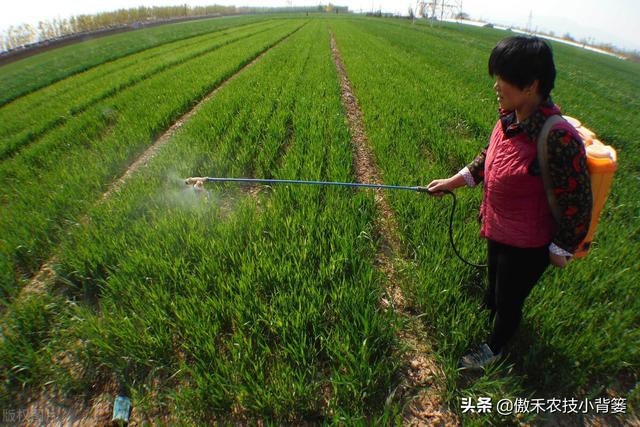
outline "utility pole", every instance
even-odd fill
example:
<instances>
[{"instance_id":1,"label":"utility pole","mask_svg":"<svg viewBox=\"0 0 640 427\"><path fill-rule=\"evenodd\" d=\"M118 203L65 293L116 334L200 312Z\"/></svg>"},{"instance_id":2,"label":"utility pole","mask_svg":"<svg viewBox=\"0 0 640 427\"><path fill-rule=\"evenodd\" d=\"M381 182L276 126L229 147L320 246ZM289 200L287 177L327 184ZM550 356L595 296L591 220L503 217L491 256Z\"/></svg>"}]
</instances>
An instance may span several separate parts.
<instances>
[{"instance_id":1,"label":"utility pole","mask_svg":"<svg viewBox=\"0 0 640 427\"><path fill-rule=\"evenodd\" d=\"M437 4L437 0L433 0L425 4L427 13L426 12L426 17L432 20L435 18L436 14Z\"/></svg>"},{"instance_id":2,"label":"utility pole","mask_svg":"<svg viewBox=\"0 0 640 427\"><path fill-rule=\"evenodd\" d=\"M438 12L438 7L440 14L440 21L444 20L445 11L448 18L449 17L454 18L458 14L462 13L462 0L450 0L449 2L445 2L445 0L440 0L440 2L437 0L432 0L429 2L418 2L419 5L423 5L423 10L426 10L426 14L428 18L433 19L437 18Z\"/></svg>"}]
</instances>

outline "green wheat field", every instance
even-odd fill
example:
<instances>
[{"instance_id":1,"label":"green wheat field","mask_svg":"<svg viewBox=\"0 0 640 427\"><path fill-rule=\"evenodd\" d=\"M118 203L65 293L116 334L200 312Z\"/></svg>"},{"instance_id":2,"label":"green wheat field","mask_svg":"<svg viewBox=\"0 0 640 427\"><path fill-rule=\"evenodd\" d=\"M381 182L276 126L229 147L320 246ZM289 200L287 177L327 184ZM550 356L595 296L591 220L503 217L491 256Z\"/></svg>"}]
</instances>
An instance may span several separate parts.
<instances>
[{"instance_id":1,"label":"green wheat field","mask_svg":"<svg viewBox=\"0 0 640 427\"><path fill-rule=\"evenodd\" d=\"M355 182L351 137L330 42L333 35L363 114L365 130L385 184L420 186L459 171L485 146L499 113L486 63L492 47L509 32L451 24L347 16L274 15L221 18L161 26L97 39L49 51L0 67L0 408L24 408L32 401L56 396L62 406L126 388L138 418L154 424L202 425L217 421L284 424L399 425L408 400L396 398L404 345L398 334L404 320L379 304L389 280L375 265L381 238L373 225L378 209L373 192L341 187L273 186L250 191L239 185L207 185L204 197L183 184L188 176L245 177ZM477 375L457 371L457 360L489 333L488 312L481 310L484 275L456 259L447 239L450 201L401 191L385 193L394 212L405 257L394 260L403 293L426 328L435 359L444 372L440 398L464 425L543 424L550 414L505 415L462 411L462 398L525 398L626 399L626 420L632 422L640 412L640 65L552 42L558 74L553 100L618 151L619 167L589 255L561 270L548 270L529 298L517 337L504 361ZM454 225L456 243L465 257L482 262L487 254L476 219L483 191L462 188ZM106 200L101 195L181 116L237 72L155 155ZM36 290L31 281L46 263L55 271L52 282Z\"/></svg>"}]
</instances>

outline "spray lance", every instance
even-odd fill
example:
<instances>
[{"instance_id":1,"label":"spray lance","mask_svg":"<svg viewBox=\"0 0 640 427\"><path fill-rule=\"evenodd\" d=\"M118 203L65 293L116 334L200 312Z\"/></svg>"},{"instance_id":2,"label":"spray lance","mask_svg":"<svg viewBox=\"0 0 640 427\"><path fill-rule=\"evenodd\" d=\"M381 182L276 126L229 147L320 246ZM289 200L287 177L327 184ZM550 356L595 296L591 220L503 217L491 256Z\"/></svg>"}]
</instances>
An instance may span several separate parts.
<instances>
[{"instance_id":1,"label":"spray lance","mask_svg":"<svg viewBox=\"0 0 640 427\"><path fill-rule=\"evenodd\" d=\"M192 185L196 191L204 191L204 182L223 182L240 183L263 184L284 184L307 185L332 186L355 187L361 187L378 189L399 190L413 191L432 194L430 193L434 193L424 186L401 186L378 184L372 184L344 182L311 181L295 180L273 179L235 178L207 177L190 177L185 180L185 185ZM453 200L449 224L449 240L452 248L459 259L468 265L479 268L486 268L486 265L473 263L462 257L456 248L453 237L453 221L456 205L456 197L453 192L446 190L442 190L437 193L444 193L450 195Z\"/></svg>"}]
</instances>

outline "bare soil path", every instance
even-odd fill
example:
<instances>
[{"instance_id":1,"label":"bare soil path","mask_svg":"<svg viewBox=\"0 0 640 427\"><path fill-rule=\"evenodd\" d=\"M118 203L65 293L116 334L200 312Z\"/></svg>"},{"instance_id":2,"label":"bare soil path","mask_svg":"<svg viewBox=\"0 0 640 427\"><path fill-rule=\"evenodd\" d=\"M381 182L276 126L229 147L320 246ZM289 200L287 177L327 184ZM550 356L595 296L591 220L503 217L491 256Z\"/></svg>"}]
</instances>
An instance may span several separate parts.
<instances>
[{"instance_id":1,"label":"bare soil path","mask_svg":"<svg viewBox=\"0 0 640 427\"><path fill-rule=\"evenodd\" d=\"M412 314L410 304L404 297L399 284L399 278L394 266L394 260L404 258L398 230L393 211L381 189L375 189L375 199L379 212L375 222L375 227L380 239L380 246L377 253L376 266L387 278L386 298L381 301L383 308L392 308L403 318L405 327L398 331L400 341L409 349L403 356L398 388L395 393L395 399L408 402L403 413L403 424L410 426L445 426L461 425L457 416L445 407L441 399L444 375L432 355L429 343L426 339L427 332L420 320L416 320ZM383 184L366 133L362 114L339 52L334 36L331 35L331 47L341 87L341 97L347 116L352 137L354 170L358 181L362 183Z\"/></svg>"}]
</instances>

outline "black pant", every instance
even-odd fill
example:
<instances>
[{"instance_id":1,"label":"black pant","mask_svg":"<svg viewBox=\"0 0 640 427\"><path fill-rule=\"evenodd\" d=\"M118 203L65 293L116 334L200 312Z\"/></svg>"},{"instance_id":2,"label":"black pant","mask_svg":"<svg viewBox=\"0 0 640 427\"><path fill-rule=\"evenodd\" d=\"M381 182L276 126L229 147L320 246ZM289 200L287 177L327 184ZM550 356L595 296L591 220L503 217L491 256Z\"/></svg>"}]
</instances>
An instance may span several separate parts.
<instances>
[{"instance_id":1,"label":"black pant","mask_svg":"<svg viewBox=\"0 0 640 427\"><path fill-rule=\"evenodd\" d=\"M496 317L489 344L490 348L496 353L501 351L506 343L513 337L521 320L524 301L549 264L549 252L548 245L536 248L519 248L488 240L488 266L489 284L485 301L488 307Z\"/></svg>"}]
</instances>

